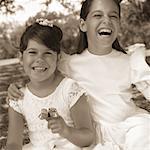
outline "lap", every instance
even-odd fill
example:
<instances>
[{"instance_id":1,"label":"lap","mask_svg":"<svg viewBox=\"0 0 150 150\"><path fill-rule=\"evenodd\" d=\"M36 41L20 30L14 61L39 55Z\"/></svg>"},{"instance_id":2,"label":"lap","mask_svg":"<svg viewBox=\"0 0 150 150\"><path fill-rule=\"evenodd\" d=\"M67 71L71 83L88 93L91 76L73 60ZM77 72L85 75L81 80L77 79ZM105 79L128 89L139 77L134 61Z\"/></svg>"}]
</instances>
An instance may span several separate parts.
<instances>
[{"instance_id":1,"label":"lap","mask_svg":"<svg viewBox=\"0 0 150 150\"><path fill-rule=\"evenodd\" d=\"M121 122L109 124L110 123L103 123L99 125L98 130L101 130L102 136L101 136L103 143L98 143L94 150L103 149L117 150L121 147L126 149L127 150L144 150L144 149L139 149L144 147L145 149L145 150L148 150L150 147L150 114L143 113L143 114L141 113L127 118L127 119ZM108 148L103 148L105 147L110 147ZM105 144L108 143L110 144ZM118 148L117 146L118 144ZM98 131L97 132L98 134Z\"/></svg>"}]
</instances>

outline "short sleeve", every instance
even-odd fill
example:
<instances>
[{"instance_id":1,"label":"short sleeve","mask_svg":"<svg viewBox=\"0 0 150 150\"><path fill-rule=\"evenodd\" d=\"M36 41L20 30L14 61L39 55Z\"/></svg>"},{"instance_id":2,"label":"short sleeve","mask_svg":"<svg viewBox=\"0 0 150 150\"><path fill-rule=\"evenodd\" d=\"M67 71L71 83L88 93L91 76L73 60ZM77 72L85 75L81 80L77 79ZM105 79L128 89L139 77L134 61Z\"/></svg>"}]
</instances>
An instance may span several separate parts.
<instances>
[{"instance_id":1,"label":"short sleeve","mask_svg":"<svg viewBox=\"0 0 150 150\"><path fill-rule=\"evenodd\" d=\"M148 64L146 63L145 58L145 52L146 50L144 44L136 44L134 45L133 45L129 47L130 54L130 58L131 74L131 82L136 85L137 89L142 92L142 93L145 97L146 98L150 100L150 68Z\"/></svg>"},{"instance_id":2,"label":"short sleeve","mask_svg":"<svg viewBox=\"0 0 150 150\"><path fill-rule=\"evenodd\" d=\"M22 100L16 100L18 101L10 100L9 101L9 106L13 108L16 112L23 114L22 107Z\"/></svg>"},{"instance_id":3,"label":"short sleeve","mask_svg":"<svg viewBox=\"0 0 150 150\"><path fill-rule=\"evenodd\" d=\"M77 102L82 95L86 93L86 91L81 87L80 87L78 83L73 80L68 78L66 81L63 91L63 96L65 100L68 104L70 109L76 102Z\"/></svg>"}]
</instances>

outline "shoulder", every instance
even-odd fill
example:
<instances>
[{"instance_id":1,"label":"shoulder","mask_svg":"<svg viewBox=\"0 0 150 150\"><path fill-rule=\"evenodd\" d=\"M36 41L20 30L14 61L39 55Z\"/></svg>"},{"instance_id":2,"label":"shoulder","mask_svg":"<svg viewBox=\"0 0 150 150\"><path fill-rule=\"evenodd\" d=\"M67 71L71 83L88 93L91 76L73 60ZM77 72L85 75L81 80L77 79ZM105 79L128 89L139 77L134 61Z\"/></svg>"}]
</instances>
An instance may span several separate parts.
<instances>
[{"instance_id":1,"label":"shoulder","mask_svg":"<svg viewBox=\"0 0 150 150\"><path fill-rule=\"evenodd\" d=\"M136 68L136 67L146 65L145 63L147 62L145 61L146 55L146 49L145 44L137 43L128 47L128 51L127 51L130 61L130 65Z\"/></svg>"},{"instance_id":2,"label":"shoulder","mask_svg":"<svg viewBox=\"0 0 150 150\"><path fill-rule=\"evenodd\" d=\"M127 53L131 56L134 54L141 55L145 55L145 51L146 49L145 44L140 43L136 43L136 44L131 45L127 47Z\"/></svg>"},{"instance_id":3,"label":"shoulder","mask_svg":"<svg viewBox=\"0 0 150 150\"><path fill-rule=\"evenodd\" d=\"M70 61L74 59L79 59L86 56L86 51L85 49L82 53L78 54L72 54L72 55L64 53L64 52L61 53L60 60L64 60L63 59Z\"/></svg>"},{"instance_id":4,"label":"shoulder","mask_svg":"<svg viewBox=\"0 0 150 150\"><path fill-rule=\"evenodd\" d=\"M9 100L9 105L11 108L13 108L14 111L18 112L18 113L23 114L23 103L24 103L24 96L23 99L18 99L18 100L12 100L11 99ZM26 91L26 87L23 87L19 89L25 94L25 91ZM25 96L25 95L24 95Z\"/></svg>"},{"instance_id":5,"label":"shoulder","mask_svg":"<svg viewBox=\"0 0 150 150\"><path fill-rule=\"evenodd\" d=\"M127 52L128 51L124 51L127 53L123 53L122 51L119 51L115 49L113 49L115 57L116 56L120 56L121 57L128 58L129 56Z\"/></svg>"},{"instance_id":6,"label":"shoulder","mask_svg":"<svg viewBox=\"0 0 150 150\"><path fill-rule=\"evenodd\" d=\"M76 81L68 77L65 77L62 82L63 82L64 89L69 90L71 88L79 88L80 87Z\"/></svg>"},{"instance_id":7,"label":"shoulder","mask_svg":"<svg viewBox=\"0 0 150 150\"><path fill-rule=\"evenodd\" d=\"M114 58L115 61L116 59L117 63L119 60L120 64L129 65L130 63L130 55L128 54L126 54L120 51L114 50L114 53L112 57Z\"/></svg>"}]
</instances>

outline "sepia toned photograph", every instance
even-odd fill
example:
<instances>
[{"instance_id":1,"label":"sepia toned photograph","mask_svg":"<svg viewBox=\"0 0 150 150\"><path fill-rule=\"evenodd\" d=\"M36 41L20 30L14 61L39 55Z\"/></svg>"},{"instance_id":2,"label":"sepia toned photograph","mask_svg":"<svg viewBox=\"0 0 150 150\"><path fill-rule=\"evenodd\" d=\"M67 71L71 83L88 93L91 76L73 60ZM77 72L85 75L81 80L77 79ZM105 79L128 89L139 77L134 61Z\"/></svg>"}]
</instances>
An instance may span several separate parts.
<instances>
[{"instance_id":1,"label":"sepia toned photograph","mask_svg":"<svg viewBox=\"0 0 150 150\"><path fill-rule=\"evenodd\" d=\"M150 150L150 0L0 0L0 150Z\"/></svg>"}]
</instances>

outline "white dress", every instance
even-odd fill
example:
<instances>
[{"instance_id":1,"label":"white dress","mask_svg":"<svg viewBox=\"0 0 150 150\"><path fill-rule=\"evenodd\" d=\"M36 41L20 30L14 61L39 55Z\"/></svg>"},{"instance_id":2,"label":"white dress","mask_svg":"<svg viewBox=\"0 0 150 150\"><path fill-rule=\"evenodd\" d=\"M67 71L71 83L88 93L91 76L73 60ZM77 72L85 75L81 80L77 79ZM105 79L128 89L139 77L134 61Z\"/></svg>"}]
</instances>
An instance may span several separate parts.
<instances>
[{"instance_id":1,"label":"white dress","mask_svg":"<svg viewBox=\"0 0 150 150\"><path fill-rule=\"evenodd\" d=\"M46 108L46 109L51 108L56 108L59 115L62 116L66 123L70 126L74 126L73 122L70 115L70 109L77 101L81 95L83 95L84 91L83 89L79 87L77 83L71 79L67 78L64 78L54 92L50 95L46 97L42 98L40 98L32 94L27 87L20 89L22 90L24 94L24 98L20 100L16 101L11 101L10 99L10 104L9 104L13 109L22 114L25 118L27 122L29 133L30 143L24 146L23 145L23 150L79 150L81 149L70 142L66 139L62 137L57 134L53 134L50 129L48 129L47 125L48 125L47 121L39 119L39 114L41 113L41 109Z\"/></svg>"},{"instance_id":2,"label":"white dress","mask_svg":"<svg viewBox=\"0 0 150 150\"><path fill-rule=\"evenodd\" d=\"M94 122L96 127L97 137L97 145L94 150L150 150L150 114L146 111L142 109L136 107L132 100L131 101L132 96L130 88L132 83L136 85L139 90L144 94L146 98L150 100L150 69L148 65L145 61L144 53L143 49L138 49L135 51L133 51L131 55L124 54L115 50L114 50L109 54L100 56L92 54L86 49L82 54L77 54L70 56L66 56L62 57L60 61L59 70L64 74L77 81L79 85L83 87L86 90L89 97L88 101L91 107L91 111Z\"/></svg>"}]
</instances>

